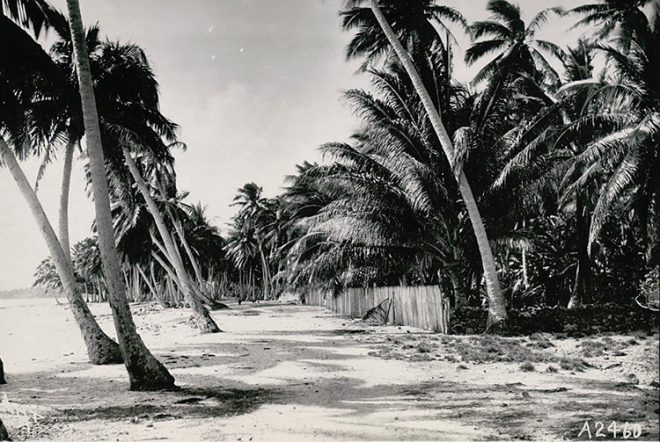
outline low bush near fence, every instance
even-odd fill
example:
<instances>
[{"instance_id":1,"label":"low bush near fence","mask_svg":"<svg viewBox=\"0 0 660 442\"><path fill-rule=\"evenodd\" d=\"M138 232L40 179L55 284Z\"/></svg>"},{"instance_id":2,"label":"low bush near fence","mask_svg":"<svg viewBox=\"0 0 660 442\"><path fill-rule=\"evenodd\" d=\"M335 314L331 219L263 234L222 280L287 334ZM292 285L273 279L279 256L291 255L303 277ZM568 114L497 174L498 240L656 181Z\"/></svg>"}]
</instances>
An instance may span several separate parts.
<instances>
[{"instance_id":1,"label":"low bush near fence","mask_svg":"<svg viewBox=\"0 0 660 442\"><path fill-rule=\"evenodd\" d=\"M570 310L560 307L549 307L531 308L508 311L508 319L505 334L513 336L547 332L552 333L566 333L571 336L577 336L608 332L623 333L635 331L658 331L660 321L658 312L649 311L635 306L624 306L613 304L590 305ZM487 310L479 308L463 308L453 312L451 318L450 333L455 334L470 334L481 333L485 329L487 317Z\"/></svg>"}]
</instances>

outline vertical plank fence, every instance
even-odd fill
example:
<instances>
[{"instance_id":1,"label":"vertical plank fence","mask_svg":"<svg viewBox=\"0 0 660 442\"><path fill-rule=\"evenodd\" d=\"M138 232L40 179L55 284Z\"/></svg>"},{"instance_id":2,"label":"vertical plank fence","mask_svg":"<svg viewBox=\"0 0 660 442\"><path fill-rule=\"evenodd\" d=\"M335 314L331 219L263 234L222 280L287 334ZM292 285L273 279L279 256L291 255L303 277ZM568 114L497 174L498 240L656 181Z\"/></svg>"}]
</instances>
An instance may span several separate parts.
<instances>
[{"instance_id":1,"label":"vertical plank fence","mask_svg":"<svg viewBox=\"0 0 660 442\"><path fill-rule=\"evenodd\" d=\"M311 290L305 294L306 304L316 306L324 306L328 309L342 316L357 318L364 316L370 309L377 306L386 300L390 301L388 322L395 325L410 326L442 333L448 333L450 313L449 299L443 296L439 286L426 286L404 287L397 286L395 287L380 287L348 288L338 295L320 290Z\"/></svg>"}]
</instances>

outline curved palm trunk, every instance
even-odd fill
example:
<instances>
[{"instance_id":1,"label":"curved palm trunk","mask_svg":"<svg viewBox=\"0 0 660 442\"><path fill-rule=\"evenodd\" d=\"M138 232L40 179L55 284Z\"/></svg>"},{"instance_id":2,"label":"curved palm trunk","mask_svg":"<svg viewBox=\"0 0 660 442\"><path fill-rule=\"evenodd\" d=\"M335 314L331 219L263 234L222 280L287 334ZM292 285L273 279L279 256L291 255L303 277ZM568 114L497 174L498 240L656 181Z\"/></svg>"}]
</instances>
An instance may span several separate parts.
<instances>
[{"instance_id":1,"label":"curved palm trunk","mask_svg":"<svg viewBox=\"0 0 660 442\"><path fill-rule=\"evenodd\" d=\"M95 98L81 14L78 0L67 0L67 4L79 85L92 183L99 243L108 292L108 299L112 310L119 343L128 373L131 390L160 390L174 387L174 379L162 364L150 353L137 332L126 296L126 288L122 280L120 262L115 243L107 178Z\"/></svg>"},{"instance_id":2,"label":"curved palm trunk","mask_svg":"<svg viewBox=\"0 0 660 442\"><path fill-rule=\"evenodd\" d=\"M60 199L59 216L59 239L61 246L70 265L73 269L71 254L69 232L68 211L73 157L75 146L75 142L69 137L65 151L63 172Z\"/></svg>"},{"instance_id":3,"label":"curved palm trunk","mask_svg":"<svg viewBox=\"0 0 660 442\"><path fill-rule=\"evenodd\" d=\"M38 199L36 194L19 165L14 154L6 143L4 139L0 138L0 156L10 172L29 207L46 243L60 279L73 314L76 321L81 330L86 346L90 362L98 365L120 363L122 359L118 345L102 331L77 288L73 271L42 206Z\"/></svg>"},{"instance_id":4,"label":"curved palm trunk","mask_svg":"<svg viewBox=\"0 0 660 442\"><path fill-rule=\"evenodd\" d=\"M506 311L504 299L498 280L494 258L477 204L465 174L461 171L456 177L461 195L465 203L472 225L481 257L489 301L489 313L486 331L494 331L504 325L506 318ZM440 115L434 106L433 102L420 77L411 58L402 45L381 11L377 0L371 0L371 8L379 24L402 64L406 70L419 96L449 162L452 167L454 154L452 142L445 128Z\"/></svg>"},{"instance_id":5,"label":"curved palm trunk","mask_svg":"<svg viewBox=\"0 0 660 442\"><path fill-rule=\"evenodd\" d=\"M180 255L166 226L163 218L157 206L150 193L148 188L128 150L124 147L123 154L126 162L139 190L142 195L155 222L157 228L162 239L170 261L182 286L181 286L185 299L189 304L193 312L193 317L198 328L201 333L215 333L221 331L202 302L197 297Z\"/></svg>"},{"instance_id":6,"label":"curved palm trunk","mask_svg":"<svg viewBox=\"0 0 660 442\"><path fill-rule=\"evenodd\" d=\"M1 419L0 420L0 441L11 441L11 439Z\"/></svg>"},{"instance_id":7,"label":"curved palm trunk","mask_svg":"<svg viewBox=\"0 0 660 442\"><path fill-rule=\"evenodd\" d=\"M209 293L209 290L207 290L206 283L203 277L199 263L185 237L185 234L181 225L170 213L170 217L172 218L177 234L192 265L196 280L196 284L190 283L197 297L202 300L204 304L208 305L211 309L216 308L224 308L227 306L218 302L213 299L213 293ZM183 258L179 252L179 248L173 239L173 243L178 256L183 264Z\"/></svg>"},{"instance_id":8,"label":"curved palm trunk","mask_svg":"<svg viewBox=\"0 0 660 442\"><path fill-rule=\"evenodd\" d=\"M185 237L185 233L181 224L178 220L173 220L174 225L178 236L183 246L187 256L191 263L196 278L199 285L203 285L204 281L200 266L190 246Z\"/></svg>"}]
</instances>

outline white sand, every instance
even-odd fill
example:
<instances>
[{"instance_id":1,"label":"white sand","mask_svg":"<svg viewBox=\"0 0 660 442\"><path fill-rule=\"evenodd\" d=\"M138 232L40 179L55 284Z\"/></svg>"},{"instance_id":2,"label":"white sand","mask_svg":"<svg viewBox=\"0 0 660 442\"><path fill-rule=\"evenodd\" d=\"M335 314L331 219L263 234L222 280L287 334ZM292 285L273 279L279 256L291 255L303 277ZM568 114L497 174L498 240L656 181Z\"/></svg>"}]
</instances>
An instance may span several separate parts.
<instances>
[{"instance_id":1,"label":"white sand","mask_svg":"<svg viewBox=\"0 0 660 442\"><path fill-rule=\"evenodd\" d=\"M0 406L0 416L16 439L76 441L109 440L161 440L184 441L209 440L258 441L386 440L507 440L520 437L541 440L555 439L578 432L583 419L625 419L643 424L646 436L657 438L657 389L620 384L626 372L603 368L609 360L580 374L540 372L549 364L537 364L536 372L521 372L517 363L464 364L468 369L457 369L459 363L436 360L415 362L406 358L386 359L368 354L391 345L391 339L436 339L433 335L409 328L369 326L337 317L318 307L249 304L212 314L225 333L200 336L186 324L190 312L183 310L162 310L149 304L133 306L139 331L149 348L168 366L183 391L162 393L127 392L127 378L123 366L94 367L87 364L84 346L68 309L50 300L35 300L0 301L0 350L9 384L0 387L7 399ZM108 306L91 305L103 328L113 335ZM629 352L635 359L657 358L657 353L644 356L648 348L640 344ZM575 352L576 340L565 340L550 352ZM39 413L38 422L32 422L29 416L11 414L10 407ZM353 333L349 330L365 330L369 333ZM561 387L567 391L546 392Z\"/></svg>"}]
</instances>

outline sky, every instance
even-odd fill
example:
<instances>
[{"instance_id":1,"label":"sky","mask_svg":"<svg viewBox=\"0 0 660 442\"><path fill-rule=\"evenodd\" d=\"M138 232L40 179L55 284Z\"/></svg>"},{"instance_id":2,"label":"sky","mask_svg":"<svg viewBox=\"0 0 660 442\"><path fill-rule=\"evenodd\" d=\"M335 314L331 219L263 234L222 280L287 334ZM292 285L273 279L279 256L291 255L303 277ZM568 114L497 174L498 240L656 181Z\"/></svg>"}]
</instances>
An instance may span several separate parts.
<instances>
[{"instance_id":1,"label":"sky","mask_svg":"<svg viewBox=\"0 0 660 442\"><path fill-rule=\"evenodd\" d=\"M110 39L136 43L145 50L160 83L162 113L180 125L180 138L188 147L187 151L175 153L179 189L191 192L187 202L205 204L210 219L223 230L235 211L230 205L238 187L252 181L264 187L265 196L274 196L282 190L284 176L293 173L298 162L320 160L318 147L328 141L346 141L360 123L341 102L341 92L347 89L368 86L368 79L357 73L358 63L345 60L344 49L351 36L340 30L338 12L345 2L340 0L80 0L84 24L99 23L102 33ZM0 193L5 203L0 218L0 290L31 286L34 269L49 253L25 203L7 171L0 169ZM87 196L81 171L84 162L77 159L72 178L70 225L72 243L89 236L93 213L92 203ZM39 196L55 228L62 164L57 161L50 165L40 187ZM563 46L574 42L578 33L569 30L570 20L551 20L539 35ZM439 1L459 9L469 21L487 18L486 0ZM535 0L518 1L527 20L549 3ZM476 69L463 66L459 59L454 71L460 80L468 81ZM24 170L33 183L38 167L38 161L24 162ZM568 8L578 5L576 1L560 0L551 3ZM52 4L65 11L65 0L52 0ZM468 47L468 39L458 38L462 48Z\"/></svg>"}]
</instances>

